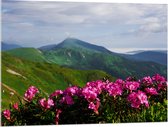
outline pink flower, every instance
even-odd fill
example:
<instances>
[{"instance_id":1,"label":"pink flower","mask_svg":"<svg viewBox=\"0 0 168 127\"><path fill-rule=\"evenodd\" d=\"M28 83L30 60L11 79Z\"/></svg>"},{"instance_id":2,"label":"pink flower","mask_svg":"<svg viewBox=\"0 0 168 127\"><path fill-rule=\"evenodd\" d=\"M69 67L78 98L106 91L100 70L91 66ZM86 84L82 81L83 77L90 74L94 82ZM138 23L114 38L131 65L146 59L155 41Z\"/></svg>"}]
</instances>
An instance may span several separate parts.
<instances>
[{"instance_id":1,"label":"pink flower","mask_svg":"<svg viewBox=\"0 0 168 127\"><path fill-rule=\"evenodd\" d=\"M159 83L157 84L157 88L158 92L160 90L166 91L168 87L168 82L164 82L163 83Z\"/></svg>"},{"instance_id":2,"label":"pink flower","mask_svg":"<svg viewBox=\"0 0 168 127\"><path fill-rule=\"evenodd\" d=\"M3 114L6 119L9 120L11 119L11 115L10 117L11 113L10 110L7 109L3 111Z\"/></svg>"},{"instance_id":3,"label":"pink flower","mask_svg":"<svg viewBox=\"0 0 168 127\"><path fill-rule=\"evenodd\" d=\"M95 81L87 82L86 86L89 87L89 86L94 87L100 87L101 86L103 82L100 80Z\"/></svg>"},{"instance_id":4,"label":"pink flower","mask_svg":"<svg viewBox=\"0 0 168 127\"><path fill-rule=\"evenodd\" d=\"M118 95L122 95L122 91L123 92L121 84L116 83L112 83L112 82L108 84L107 85L106 90L107 90L110 96L114 96L114 97Z\"/></svg>"},{"instance_id":5,"label":"pink flower","mask_svg":"<svg viewBox=\"0 0 168 127\"><path fill-rule=\"evenodd\" d=\"M97 97L97 89L95 88L96 89L89 87L85 87L84 89L83 87L82 93L84 96L86 100L90 102L95 100Z\"/></svg>"},{"instance_id":6,"label":"pink flower","mask_svg":"<svg viewBox=\"0 0 168 127\"><path fill-rule=\"evenodd\" d=\"M39 92L38 89L34 86L30 86L26 92L25 92L24 96L27 100L31 101L35 95L35 94Z\"/></svg>"},{"instance_id":7,"label":"pink flower","mask_svg":"<svg viewBox=\"0 0 168 127\"><path fill-rule=\"evenodd\" d=\"M98 109L100 105L100 101L97 97L96 102L96 104L95 104L92 102L90 102L88 107L89 109L93 109L96 114L98 114Z\"/></svg>"},{"instance_id":8,"label":"pink flower","mask_svg":"<svg viewBox=\"0 0 168 127\"><path fill-rule=\"evenodd\" d=\"M154 88L145 88L145 90L148 94L153 95L157 95L158 93L156 89Z\"/></svg>"},{"instance_id":9,"label":"pink flower","mask_svg":"<svg viewBox=\"0 0 168 127\"><path fill-rule=\"evenodd\" d=\"M60 101L60 103L64 103L65 104L70 105L74 104L73 98L71 96L67 95L63 97L62 98Z\"/></svg>"},{"instance_id":10,"label":"pink flower","mask_svg":"<svg viewBox=\"0 0 168 127\"><path fill-rule=\"evenodd\" d=\"M94 103L92 102L90 102L89 105L88 109L89 108L90 109L94 109L96 107Z\"/></svg>"},{"instance_id":11,"label":"pink flower","mask_svg":"<svg viewBox=\"0 0 168 127\"><path fill-rule=\"evenodd\" d=\"M122 85L125 83L122 79L118 79L114 82L117 83L119 84Z\"/></svg>"},{"instance_id":12,"label":"pink flower","mask_svg":"<svg viewBox=\"0 0 168 127\"><path fill-rule=\"evenodd\" d=\"M18 104L19 103L15 103L14 105L13 103L13 108L17 110L19 109Z\"/></svg>"},{"instance_id":13,"label":"pink flower","mask_svg":"<svg viewBox=\"0 0 168 127\"><path fill-rule=\"evenodd\" d=\"M105 87L106 83L100 80L95 81L89 82L86 84L86 87L90 88L98 94L100 94Z\"/></svg>"},{"instance_id":14,"label":"pink flower","mask_svg":"<svg viewBox=\"0 0 168 127\"><path fill-rule=\"evenodd\" d=\"M51 98L55 96L56 98L58 95L62 95L63 93L63 91L61 90L57 90L51 94L50 97Z\"/></svg>"},{"instance_id":15,"label":"pink flower","mask_svg":"<svg viewBox=\"0 0 168 127\"><path fill-rule=\"evenodd\" d=\"M59 116L62 111L63 110L57 109L56 108L56 112L55 121L57 126L59 121Z\"/></svg>"},{"instance_id":16,"label":"pink flower","mask_svg":"<svg viewBox=\"0 0 168 127\"><path fill-rule=\"evenodd\" d=\"M144 77L142 80L142 83L147 85L148 86L152 84L153 84L153 82L150 76L146 76L148 77Z\"/></svg>"},{"instance_id":17,"label":"pink flower","mask_svg":"<svg viewBox=\"0 0 168 127\"><path fill-rule=\"evenodd\" d=\"M153 76L152 79L153 80L157 82L165 82L167 80L162 76L161 76L158 74L157 74Z\"/></svg>"},{"instance_id":18,"label":"pink flower","mask_svg":"<svg viewBox=\"0 0 168 127\"><path fill-rule=\"evenodd\" d=\"M129 91L136 90L138 89L140 85L139 82L133 81L127 81L125 84L126 89L127 89L131 90Z\"/></svg>"},{"instance_id":19,"label":"pink flower","mask_svg":"<svg viewBox=\"0 0 168 127\"><path fill-rule=\"evenodd\" d=\"M137 94L138 99L139 99L141 104L145 104L146 107L150 107L149 106L147 98L147 95L143 92L139 90Z\"/></svg>"},{"instance_id":20,"label":"pink flower","mask_svg":"<svg viewBox=\"0 0 168 127\"><path fill-rule=\"evenodd\" d=\"M44 99L40 99L39 102L42 107L46 109L48 109L52 106L54 106L54 101L53 100L49 98L47 101L46 98L42 98Z\"/></svg>"},{"instance_id":21,"label":"pink flower","mask_svg":"<svg viewBox=\"0 0 168 127\"><path fill-rule=\"evenodd\" d=\"M131 92L127 98L128 101L131 102L136 101L137 95L135 92L132 92L132 94Z\"/></svg>"},{"instance_id":22,"label":"pink flower","mask_svg":"<svg viewBox=\"0 0 168 127\"><path fill-rule=\"evenodd\" d=\"M150 107L149 106L146 94L144 92L140 91L136 92L133 92L130 94L129 95L127 98L128 101L131 102L131 107L138 108L141 106L139 105L145 104L146 107Z\"/></svg>"},{"instance_id":23,"label":"pink flower","mask_svg":"<svg viewBox=\"0 0 168 127\"><path fill-rule=\"evenodd\" d=\"M78 93L79 88L76 86L71 86L73 87L68 87L64 92L64 94L72 96L75 95L79 94Z\"/></svg>"}]
</instances>

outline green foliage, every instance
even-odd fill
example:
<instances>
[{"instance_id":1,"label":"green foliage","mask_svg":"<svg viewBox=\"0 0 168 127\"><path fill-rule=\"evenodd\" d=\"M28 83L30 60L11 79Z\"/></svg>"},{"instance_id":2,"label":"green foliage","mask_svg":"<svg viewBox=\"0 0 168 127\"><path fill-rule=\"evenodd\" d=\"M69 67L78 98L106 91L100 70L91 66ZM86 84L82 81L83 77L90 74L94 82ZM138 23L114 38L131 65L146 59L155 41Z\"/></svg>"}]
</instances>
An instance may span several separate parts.
<instances>
[{"instance_id":1,"label":"green foliage","mask_svg":"<svg viewBox=\"0 0 168 127\"><path fill-rule=\"evenodd\" d=\"M7 51L6 52L12 55L20 58L25 59L32 61L39 62L45 62L46 61L41 51L37 49L33 48L16 48L18 49L14 49Z\"/></svg>"},{"instance_id":2,"label":"green foliage","mask_svg":"<svg viewBox=\"0 0 168 127\"><path fill-rule=\"evenodd\" d=\"M109 78L110 80L114 80L115 78L102 71L94 70L87 71L79 70L75 70L59 66L55 64L44 63L38 62L34 62L12 56L7 53L3 52L2 55L2 83L4 84L13 90L17 91L18 96L22 96L27 88L29 86L35 84L44 92L44 94L48 95L48 93L53 92L54 89L65 89L68 85L73 84L78 84L79 86L83 86L86 82L99 79L103 79L105 77ZM5 93L2 93L2 109L6 108L11 102L10 100L9 102L8 94L11 90L8 89L7 92L5 89ZM21 75L10 74L12 73L7 72L7 70L11 70L19 74ZM1 89L4 90L4 87ZM16 95L13 95L14 99L15 98L14 96Z\"/></svg>"},{"instance_id":3,"label":"green foliage","mask_svg":"<svg viewBox=\"0 0 168 127\"><path fill-rule=\"evenodd\" d=\"M76 69L85 70L101 70L106 72L107 73L119 78L125 78L131 75L140 78L145 77L143 76L148 75L152 76L156 73L158 73L164 76L167 74L166 65L162 65L152 62L135 61L128 59L125 58L118 54L113 53L101 47L91 47L87 44L77 42L80 40L70 40L70 44L68 39L68 42L62 43L61 43L56 47L50 50L40 50L32 48L20 48L12 50L6 51L10 54L17 57L31 61L38 62L43 62L54 63L59 65Z\"/></svg>"},{"instance_id":4,"label":"green foliage","mask_svg":"<svg viewBox=\"0 0 168 127\"><path fill-rule=\"evenodd\" d=\"M2 125L44 125L67 124L75 124L104 123L108 123L143 122L167 122L167 113L168 109L167 106L168 102L165 97L167 90L165 89L159 90L157 95L150 95L146 96L149 102L149 107L142 105L137 108L133 108L128 102L127 98L131 91L124 89L123 94L115 96L111 96L106 90L106 85L108 88L108 84L103 84L106 82L103 82L102 88L96 99L92 101L100 101L98 108L96 108L96 111L92 109L87 106L91 103L91 100L87 100L86 96L83 94L83 90L87 87L90 88L92 87L87 85L83 87L74 86L66 88L62 93L56 94L51 94L48 99L52 100L52 102L39 102L44 96L41 91L36 93L33 99L28 101L26 98L27 97L19 99L20 103L17 108L10 104L10 111L9 120L2 111ZM99 85L92 88L92 90L99 89ZM72 99L66 99L62 102L63 98L67 96ZM87 94L92 95L89 90ZM139 87L140 90L143 90L143 87ZM68 103L66 102L73 102L73 104ZM33 93L29 92L30 96ZM154 98L159 98L159 103L158 100ZM50 105L49 109L46 107ZM62 112L58 113L58 111L59 110ZM101 82L97 83L100 85ZM89 98L92 96L87 96ZM145 98L141 98L142 100Z\"/></svg>"},{"instance_id":5,"label":"green foliage","mask_svg":"<svg viewBox=\"0 0 168 127\"><path fill-rule=\"evenodd\" d=\"M74 48L71 47L67 48L62 48L53 50L45 51L43 53L48 62L55 63L61 65L66 66L77 69L89 70L96 69L104 71L110 74L120 78L125 78L131 75L131 76L135 76L139 78L141 78L145 76L146 75L150 75L150 76L156 73L159 73L165 76L166 76L166 66L162 65L152 62L148 62L134 61L126 59L118 55L104 52L100 52L84 49L86 48Z\"/></svg>"}]
</instances>

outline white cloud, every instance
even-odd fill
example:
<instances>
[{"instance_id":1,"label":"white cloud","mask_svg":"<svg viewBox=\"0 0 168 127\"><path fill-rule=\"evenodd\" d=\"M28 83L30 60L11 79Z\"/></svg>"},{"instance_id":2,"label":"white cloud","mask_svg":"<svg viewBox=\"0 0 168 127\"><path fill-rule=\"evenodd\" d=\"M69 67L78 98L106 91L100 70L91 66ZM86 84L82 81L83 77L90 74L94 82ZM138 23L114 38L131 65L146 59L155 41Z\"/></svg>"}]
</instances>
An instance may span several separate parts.
<instances>
[{"instance_id":1,"label":"white cloud","mask_svg":"<svg viewBox=\"0 0 168 127\"><path fill-rule=\"evenodd\" d=\"M23 20L25 19L29 21L30 20L34 20L34 22L39 21L46 23L78 24L84 23L95 24L100 23L104 24L105 23L110 23L108 24L114 23L118 24L120 23L129 24L133 24L145 22L149 22L146 20L153 20L153 18L161 20L158 16L161 12L163 14L165 6L159 5L152 5L130 4L116 4L98 3L74 3L52 2L18 2L11 5L13 3L9 2L11 3L5 3L3 7L5 8L2 10L6 10L6 8L11 8L11 9L6 15L5 11L2 16L8 18L9 22L14 18L19 20ZM144 16L149 15L151 11L153 12L157 12L157 13L153 15L158 17L144 18Z\"/></svg>"},{"instance_id":2,"label":"white cloud","mask_svg":"<svg viewBox=\"0 0 168 127\"><path fill-rule=\"evenodd\" d=\"M70 33L75 37L79 37L89 42L95 40L103 44L109 42L113 41L116 42L115 46L121 42L127 40L128 45L130 46L134 43L138 42L142 34L154 38L152 33L158 34L156 33L166 32L167 24L167 12L166 5L150 4L118 4L110 3L112 4L102 3L85 3L51 2L7 2L3 1L2 6L2 14L3 38L7 39L9 34L16 39L20 38L20 41L24 41L43 42L49 40L49 42L58 42L65 37ZM151 41L155 41L160 42L156 39L154 40L147 38ZM124 35L120 33L128 33ZM160 33L157 37L161 36ZM122 46L122 43L119 45Z\"/></svg>"},{"instance_id":3,"label":"white cloud","mask_svg":"<svg viewBox=\"0 0 168 127\"><path fill-rule=\"evenodd\" d=\"M141 26L139 29L140 32L155 32L153 33L158 32L163 32L165 30L164 25L163 27L160 23L154 22L153 23L149 23Z\"/></svg>"},{"instance_id":4,"label":"white cloud","mask_svg":"<svg viewBox=\"0 0 168 127\"><path fill-rule=\"evenodd\" d=\"M167 25L166 21L162 20L157 17L146 17L148 18L144 18L140 20L134 22L134 23L139 25L137 29L132 29L127 31L131 33L144 34L142 33L146 34L146 32L149 33L165 32L167 31Z\"/></svg>"}]
</instances>

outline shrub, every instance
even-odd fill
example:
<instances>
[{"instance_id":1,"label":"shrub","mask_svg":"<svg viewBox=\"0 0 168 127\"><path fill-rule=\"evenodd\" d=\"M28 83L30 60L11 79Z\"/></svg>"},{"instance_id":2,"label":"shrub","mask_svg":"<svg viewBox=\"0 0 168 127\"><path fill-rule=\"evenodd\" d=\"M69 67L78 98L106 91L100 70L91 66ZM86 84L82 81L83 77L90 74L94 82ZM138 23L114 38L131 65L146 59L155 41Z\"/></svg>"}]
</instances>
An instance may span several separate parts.
<instances>
[{"instance_id":1,"label":"shrub","mask_svg":"<svg viewBox=\"0 0 168 127\"><path fill-rule=\"evenodd\" d=\"M71 86L62 91L63 90L56 90L47 97L43 97L39 90L34 86L30 86L24 95L24 99L19 101L21 103L15 103L12 105L10 105L10 109L7 109L2 112L2 125L42 125L65 124L75 124L98 123L110 123L133 122L144 122L167 121L167 101L166 97L167 91L167 85L166 79L158 74L157 74L152 77L148 76L143 78L140 80L136 80L135 78L129 77L126 80L118 79L114 82L100 80L89 82L82 88L77 86Z\"/></svg>"}]
</instances>

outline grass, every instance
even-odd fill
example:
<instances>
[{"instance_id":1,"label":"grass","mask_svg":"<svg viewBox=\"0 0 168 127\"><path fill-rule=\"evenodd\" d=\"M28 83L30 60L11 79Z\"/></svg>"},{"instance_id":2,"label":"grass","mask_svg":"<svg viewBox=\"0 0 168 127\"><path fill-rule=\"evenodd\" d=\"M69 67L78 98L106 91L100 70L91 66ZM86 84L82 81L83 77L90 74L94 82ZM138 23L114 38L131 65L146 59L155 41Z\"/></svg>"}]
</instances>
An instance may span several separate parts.
<instances>
[{"instance_id":1,"label":"grass","mask_svg":"<svg viewBox=\"0 0 168 127\"><path fill-rule=\"evenodd\" d=\"M115 78L108 74L102 71L94 70L87 71L81 70L76 70L59 66L59 65L41 62L34 62L12 56L10 54L6 53L2 53L2 83L3 83L11 88L17 92L19 96L23 96L25 92L30 85L34 85L39 88L40 88L40 90L47 94L47 93L51 93L55 91L57 89L65 89L68 85L72 84L74 85L83 86L89 81L95 80L102 79L107 76L110 80L114 80ZM6 106L10 104L9 98L6 94L2 94L2 109L6 108ZM6 71L9 69L20 74L22 76L12 74ZM4 90L4 88L1 89ZM24 76L25 78L22 77Z\"/></svg>"}]
</instances>

